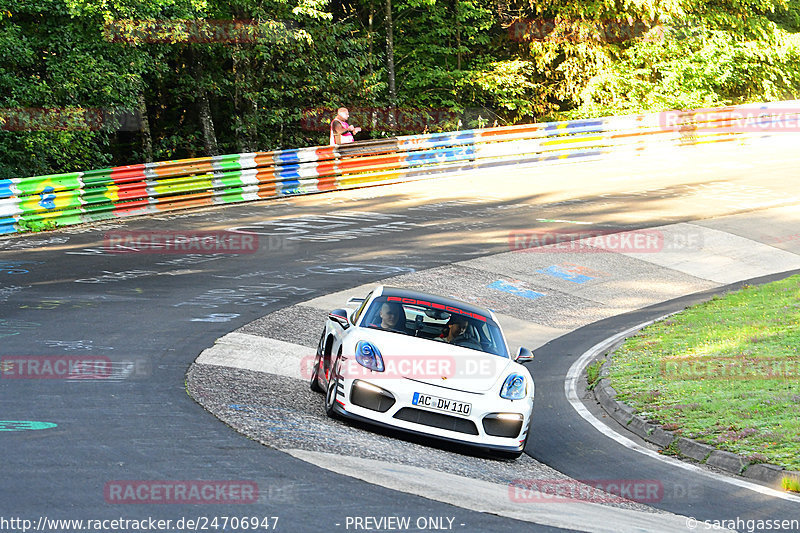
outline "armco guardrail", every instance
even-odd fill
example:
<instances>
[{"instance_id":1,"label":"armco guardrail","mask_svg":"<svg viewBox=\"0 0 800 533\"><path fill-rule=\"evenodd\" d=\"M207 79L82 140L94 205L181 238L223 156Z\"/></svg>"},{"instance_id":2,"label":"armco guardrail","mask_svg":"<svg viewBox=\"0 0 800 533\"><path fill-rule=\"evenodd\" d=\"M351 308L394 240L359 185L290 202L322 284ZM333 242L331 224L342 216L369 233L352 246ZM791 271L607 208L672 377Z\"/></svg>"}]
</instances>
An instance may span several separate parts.
<instances>
[{"instance_id":1,"label":"armco guardrail","mask_svg":"<svg viewBox=\"0 0 800 533\"><path fill-rule=\"evenodd\" d=\"M619 153L640 153L655 148L719 142L745 141L799 130L800 100L730 107L491 128L446 133L409 136L331 146L228 155L114 167L99 170L0 180L0 235L55 223L60 226L182 209L328 191L421 178L451 172L504 165L593 158Z\"/></svg>"}]
</instances>

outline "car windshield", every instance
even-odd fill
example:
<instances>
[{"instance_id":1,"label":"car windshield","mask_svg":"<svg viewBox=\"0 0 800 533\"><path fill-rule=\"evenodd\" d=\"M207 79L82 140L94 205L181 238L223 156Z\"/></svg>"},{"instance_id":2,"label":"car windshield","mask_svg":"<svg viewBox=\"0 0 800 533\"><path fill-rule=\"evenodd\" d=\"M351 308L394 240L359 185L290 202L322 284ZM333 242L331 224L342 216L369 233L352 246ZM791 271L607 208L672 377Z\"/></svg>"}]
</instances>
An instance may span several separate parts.
<instances>
[{"instance_id":1,"label":"car windshield","mask_svg":"<svg viewBox=\"0 0 800 533\"><path fill-rule=\"evenodd\" d=\"M381 296L373 300L365 313L361 326L381 330L443 342L508 358L507 348L500 330L496 323L489 317L433 301L391 296Z\"/></svg>"}]
</instances>

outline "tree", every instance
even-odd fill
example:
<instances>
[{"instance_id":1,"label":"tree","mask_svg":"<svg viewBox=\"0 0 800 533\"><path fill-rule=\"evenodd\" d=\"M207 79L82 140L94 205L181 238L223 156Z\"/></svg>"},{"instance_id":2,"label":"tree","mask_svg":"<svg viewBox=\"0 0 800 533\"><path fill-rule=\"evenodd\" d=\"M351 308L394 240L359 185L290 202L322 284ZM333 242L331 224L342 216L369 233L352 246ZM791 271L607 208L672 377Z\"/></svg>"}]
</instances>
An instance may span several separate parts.
<instances>
[{"instance_id":1,"label":"tree","mask_svg":"<svg viewBox=\"0 0 800 533\"><path fill-rule=\"evenodd\" d=\"M59 0L14 0L6 3L0 10L0 105L5 124L0 127L0 177L17 177L51 172L55 169L104 166L112 160L113 147L118 137L119 118L123 111L136 110L140 86L140 75L147 67L147 59L135 53L118 54L117 46L103 39L102 32L98 32L96 22L80 17L73 17L68 5Z\"/></svg>"}]
</instances>

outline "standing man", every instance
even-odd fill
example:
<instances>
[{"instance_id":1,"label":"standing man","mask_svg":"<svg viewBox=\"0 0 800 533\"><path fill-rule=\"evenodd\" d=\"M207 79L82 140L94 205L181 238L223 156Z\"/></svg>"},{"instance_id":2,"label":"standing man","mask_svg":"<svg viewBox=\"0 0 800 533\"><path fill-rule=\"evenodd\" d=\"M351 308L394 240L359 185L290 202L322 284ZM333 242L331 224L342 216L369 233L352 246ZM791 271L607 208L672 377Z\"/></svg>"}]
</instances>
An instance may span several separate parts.
<instances>
[{"instance_id":1,"label":"standing man","mask_svg":"<svg viewBox=\"0 0 800 533\"><path fill-rule=\"evenodd\" d=\"M342 107L337 110L337 116L331 121L330 136L330 145L335 145L348 143L352 143L354 139L353 135L360 132L362 128L350 126L346 121L349 117L349 113L348 109Z\"/></svg>"}]
</instances>

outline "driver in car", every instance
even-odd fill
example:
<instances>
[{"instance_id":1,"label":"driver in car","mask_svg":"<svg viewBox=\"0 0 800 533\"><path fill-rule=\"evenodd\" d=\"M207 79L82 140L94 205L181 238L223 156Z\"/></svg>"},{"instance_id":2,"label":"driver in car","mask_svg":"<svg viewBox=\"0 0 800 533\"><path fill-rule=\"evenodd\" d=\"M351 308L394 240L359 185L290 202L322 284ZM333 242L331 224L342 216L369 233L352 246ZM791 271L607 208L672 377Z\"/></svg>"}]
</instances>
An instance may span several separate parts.
<instances>
[{"instance_id":1,"label":"driver in car","mask_svg":"<svg viewBox=\"0 0 800 533\"><path fill-rule=\"evenodd\" d=\"M464 317L460 315L455 314L450 317L442 334L437 340L450 343L456 343L457 341L464 340L463 335L467 328L468 324L468 320Z\"/></svg>"}]
</instances>

